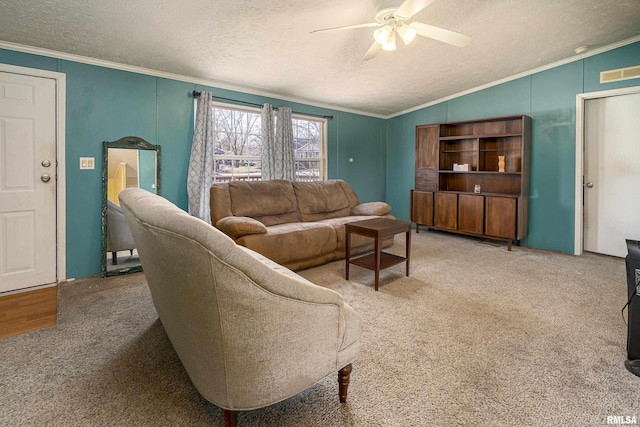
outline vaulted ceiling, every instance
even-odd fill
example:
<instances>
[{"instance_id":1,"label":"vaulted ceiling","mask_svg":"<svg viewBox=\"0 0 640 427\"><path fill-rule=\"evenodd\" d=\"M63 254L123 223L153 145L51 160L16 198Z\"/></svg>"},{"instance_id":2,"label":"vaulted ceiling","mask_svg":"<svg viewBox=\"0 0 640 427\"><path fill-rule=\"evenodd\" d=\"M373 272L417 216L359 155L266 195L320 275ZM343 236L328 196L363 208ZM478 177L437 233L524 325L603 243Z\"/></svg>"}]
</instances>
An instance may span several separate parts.
<instances>
[{"instance_id":1,"label":"vaulted ceiling","mask_svg":"<svg viewBox=\"0 0 640 427\"><path fill-rule=\"evenodd\" d=\"M385 117L420 105L575 56L574 49L584 45L593 50L638 37L640 33L640 0L437 0L414 16L413 20L473 36L471 44L461 48L418 36L408 47L399 42L397 51L384 51L370 61L360 60L373 41L373 27L310 34L311 30L373 22L379 0L135 0L76 0L54 1L30 0L0 0L0 41L41 48L175 74L225 87Z\"/></svg>"}]
</instances>

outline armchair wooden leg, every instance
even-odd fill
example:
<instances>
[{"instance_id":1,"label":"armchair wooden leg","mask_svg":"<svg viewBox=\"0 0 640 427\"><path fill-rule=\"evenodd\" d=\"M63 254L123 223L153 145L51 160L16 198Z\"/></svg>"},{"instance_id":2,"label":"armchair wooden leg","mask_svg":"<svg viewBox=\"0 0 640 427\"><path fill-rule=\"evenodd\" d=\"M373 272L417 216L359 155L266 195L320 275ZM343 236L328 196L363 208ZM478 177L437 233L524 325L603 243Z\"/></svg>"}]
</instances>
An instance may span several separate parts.
<instances>
[{"instance_id":1,"label":"armchair wooden leg","mask_svg":"<svg viewBox=\"0 0 640 427\"><path fill-rule=\"evenodd\" d=\"M237 425L237 411L224 410L224 419L225 427L236 427Z\"/></svg>"},{"instance_id":2,"label":"armchair wooden leg","mask_svg":"<svg viewBox=\"0 0 640 427\"><path fill-rule=\"evenodd\" d=\"M117 252L112 252L112 265L117 265Z\"/></svg>"},{"instance_id":3,"label":"armchair wooden leg","mask_svg":"<svg viewBox=\"0 0 640 427\"><path fill-rule=\"evenodd\" d=\"M352 371L352 366L353 365L349 364L339 370L338 374L339 392L339 397L340 403L345 403L347 398L349 382L350 382L350 375Z\"/></svg>"}]
</instances>

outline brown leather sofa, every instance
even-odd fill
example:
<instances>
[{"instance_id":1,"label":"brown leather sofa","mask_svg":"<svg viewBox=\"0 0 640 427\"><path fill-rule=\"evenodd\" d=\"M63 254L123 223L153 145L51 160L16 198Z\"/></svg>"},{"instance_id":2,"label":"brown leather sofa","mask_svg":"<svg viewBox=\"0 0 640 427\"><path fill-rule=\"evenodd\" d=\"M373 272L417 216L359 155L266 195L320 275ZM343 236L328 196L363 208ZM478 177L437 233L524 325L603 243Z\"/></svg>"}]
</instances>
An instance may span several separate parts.
<instances>
[{"instance_id":1,"label":"brown leather sofa","mask_svg":"<svg viewBox=\"0 0 640 427\"><path fill-rule=\"evenodd\" d=\"M383 202L360 203L355 191L344 180L330 180L318 182L294 182L282 180L265 181L237 181L213 184L210 190L211 221L214 226L232 238L239 244L251 249L292 270L297 270L322 264L345 256L345 223L368 219L374 216L394 217L389 214L391 207ZM351 235L351 254L361 253L374 248L372 239L357 235ZM393 236L382 242L383 248L393 244Z\"/></svg>"}]
</instances>

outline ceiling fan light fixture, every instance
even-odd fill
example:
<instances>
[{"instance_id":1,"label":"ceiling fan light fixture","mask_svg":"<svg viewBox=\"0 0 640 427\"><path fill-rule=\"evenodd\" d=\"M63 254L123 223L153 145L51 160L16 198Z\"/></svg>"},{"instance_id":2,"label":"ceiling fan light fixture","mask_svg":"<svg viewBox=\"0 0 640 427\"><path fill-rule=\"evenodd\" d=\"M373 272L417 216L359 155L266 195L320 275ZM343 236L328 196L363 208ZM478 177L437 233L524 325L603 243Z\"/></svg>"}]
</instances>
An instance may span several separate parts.
<instances>
[{"instance_id":1,"label":"ceiling fan light fixture","mask_svg":"<svg viewBox=\"0 0 640 427\"><path fill-rule=\"evenodd\" d=\"M382 45L386 43L390 36L392 30L390 26L386 25L382 28L378 29L374 32L374 40L378 43Z\"/></svg>"},{"instance_id":2,"label":"ceiling fan light fixture","mask_svg":"<svg viewBox=\"0 0 640 427\"><path fill-rule=\"evenodd\" d=\"M383 50L393 51L397 49L396 36L401 37L405 45L409 45L418 36L429 38L440 42L459 47L467 46L472 41L472 37L464 34L420 22L408 22L419 12L436 0L376 0L379 4L375 12L375 22L371 22L316 30L311 33L361 28L372 28L374 40L365 54L362 58L363 62L371 60Z\"/></svg>"},{"instance_id":3,"label":"ceiling fan light fixture","mask_svg":"<svg viewBox=\"0 0 640 427\"><path fill-rule=\"evenodd\" d=\"M410 24L411 25L402 25L397 31L400 36L405 44L406 45L410 44L413 41L417 34L417 30L414 26Z\"/></svg>"},{"instance_id":4,"label":"ceiling fan light fixture","mask_svg":"<svg viewBox=\"0 0 640 427\"><path fill-rule=\"evenodd\" d=\"M384 50L391 51L396 50L395 31L392 31L384 44L382 44L382 49Z\"/></svg>"}]
</instances>

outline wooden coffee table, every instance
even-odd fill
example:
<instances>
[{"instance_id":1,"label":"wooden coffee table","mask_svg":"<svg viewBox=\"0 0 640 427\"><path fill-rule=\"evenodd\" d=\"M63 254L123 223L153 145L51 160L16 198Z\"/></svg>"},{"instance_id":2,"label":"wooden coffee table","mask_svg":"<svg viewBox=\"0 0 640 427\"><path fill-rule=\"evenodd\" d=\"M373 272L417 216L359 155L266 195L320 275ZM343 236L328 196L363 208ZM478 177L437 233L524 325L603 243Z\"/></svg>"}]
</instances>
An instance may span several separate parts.
<instances>
[{"instance_id":1,"label":"wooden coffee table","mask_svg":"<svg viewBox=\"0 0 640 427\"><path fill-rule=\"evenodd\" d=\"M379 274L381 270L406 261L406 276L409 276L410 254L411 223L409 222L386 218L375 218L366 220L353 222L345 224L345 244L346 266L346 280L349 280L349 272L350 264L357 265L375 272L375 290L378 291L379 279ZM402 257L381 251L380 245L382 240L387 237L393 236L402 232L406 233L406 256ZM363 255L352 259L350 256L351 234L356 234L370 237L374 239L374 249L373 253Z\"/></svg>"}]
</instances>

